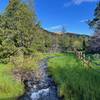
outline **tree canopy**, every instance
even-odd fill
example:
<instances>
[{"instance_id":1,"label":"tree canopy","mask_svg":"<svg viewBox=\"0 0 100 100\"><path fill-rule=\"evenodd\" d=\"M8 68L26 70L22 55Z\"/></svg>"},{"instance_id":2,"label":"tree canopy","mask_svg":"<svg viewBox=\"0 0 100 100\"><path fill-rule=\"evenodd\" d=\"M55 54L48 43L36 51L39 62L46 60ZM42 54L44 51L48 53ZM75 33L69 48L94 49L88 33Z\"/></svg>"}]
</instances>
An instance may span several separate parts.
<instances>
[{"instance_id":1,"label":"tree canopy","mask_svg":"<svg viewBox=\"0 0 100 100\"><path fill-rule=\"evenodd\" d=\"M97 5L97 6L94 12L94 16L93 20L89 21L89 26L93 29L94 29L95 32L93 37L91 39L89 44L88 51L92 53L100 53L100 1Z\"/></svg>"}]
</instances>

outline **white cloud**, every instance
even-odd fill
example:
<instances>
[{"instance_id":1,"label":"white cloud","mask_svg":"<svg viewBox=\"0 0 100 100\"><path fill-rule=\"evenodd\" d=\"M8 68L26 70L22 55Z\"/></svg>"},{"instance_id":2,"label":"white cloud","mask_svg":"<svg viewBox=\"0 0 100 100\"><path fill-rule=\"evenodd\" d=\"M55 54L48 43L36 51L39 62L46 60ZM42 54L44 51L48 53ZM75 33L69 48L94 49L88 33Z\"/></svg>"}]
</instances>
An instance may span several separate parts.
<instances>
[{"instance_id":1,"label":"white cloud","mask_svg":"<svg viewBox=\"0 0 100 100\"><path fill-rule=\"evenodd\" d=\"M55 31L56 32L61 31L62 25L55 25L57 26L52 26L48 28L44 28L50 31Z\"/></svg>"},{"instance_id":2,"label":"white cloud","mask_svg":"<svg viewBox=\"0 0 100 100\"><path fill-rule=\"evenodd\" d=\"M72 2L67 2L69 3L64 3L64 7L68 7L72 5Z\"/></svg>"},{"instance_id":3,"label":"white cloud","mask_svg":"<svg viewBox=\"0 0 100 100\"><path fill-rule=\"evenodd\" d=\"M73 3L77 5L78 5L85 2L96 2L100 0L73 0Z\"/></svg>"},{"instance_id":4,"label":"white cloud","mask_svg":"<svg viewBox=\"0 0 100 100\"><path fill-rule=\"evenodd\" d=\"M53 29L58 29L62 27L62 25L56 25L58 26L53 26L48 29L50 29L55 30Z\"/></svg>"},{"instance_id":5,"label":"white cloud","mask_svg":"<svg viewBox=\"0 0 100 100\"><path fill-rule=\"evenodd\" d=\"M79 21L82 23L86 23L88 20L88 19L84 19Z\"/></svg>"},{"instance_id":6,"label":"white cloud","mask_svg":"<svg viewBox=\"0 0 100 100\"><path fill-rule=\"evenodd\" d=\"M89 3L98 2L100 0L71 0L70 2L64 3L64 7L68 7L72 5L80 5L80 4L88 2Z\"/></svg>"}]
</instances>

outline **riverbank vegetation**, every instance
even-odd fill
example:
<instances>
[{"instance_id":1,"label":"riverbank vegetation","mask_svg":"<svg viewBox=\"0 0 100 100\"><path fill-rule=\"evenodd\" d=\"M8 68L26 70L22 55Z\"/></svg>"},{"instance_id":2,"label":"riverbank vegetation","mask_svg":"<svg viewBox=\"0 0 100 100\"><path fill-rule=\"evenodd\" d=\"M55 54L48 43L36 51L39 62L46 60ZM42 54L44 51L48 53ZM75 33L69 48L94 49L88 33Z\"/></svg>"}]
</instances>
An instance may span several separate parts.
<instances>
[{"instance_id":1,"label":"riverbank vegetation","mask_svg":"<svg viewBox=\"0 0 100 100\"><path fill-rule=\"evenodd\" d=\"M12 74L12 70L11 72L12 68L12 65L8 64L0 64L0 100L2 100L7 99L8 100L8 99L11 100L20 95L24 92L24 87L22 83L21 85L21 82L16 81Z\"/></svg>"},{"instance_id":2,"label":"riverbank vegetation","mask_svg":"<svg viewBox=\"0 0 100 100\"><path fill-rule=\"evenodd\" d=\"M65 54L67 55L58 58L54 58L50 60L49 61L49 71L51 76L52 74L54 81L55 79L55 81L59 88L59 90L58 90L61 97L65 100L99 100L100 96L100 85L99 87L100 81L100 73L95 69L85 69L87 68L83 66L82 62L75 57L75 55L71 54ZM91 66L94 67L94 65ZM99 65L98 67L100 67Z\"/></svg>"},{"instance_id":3,"label":"riverbank vegetation","mask_svg":"<svg viewBox=\"0 0 100 100\"><path fill-rule=\"evenodd\" d=\"M18 72L16 73L21 73L21 72L26 71L32 71L38 75L39 75L39 72L38 64L41 60L46 58L49 57L56 57L54 56L58 57L64 55L60 53L53 53L55 54L47 53L43 53L45 54L37 52L35 53L34 54L35 57L28 56L24 57L20 55L21 56L15 56L12 58L10 58L14 61L12 61L7 64L5 64L1 63L0 66L0 99L6 99L13 100L24 93L24 85L21 81L20 76L16 78L17 75L15 74L14 76L13 73L16 70L22 71L20 72ZM37 76L39 77L41 76Z\"/></svg>"},{"instance_id":4,"label":"riverbank vegetation","mask_svg":"<svg viewBox=\"0 0 100 100\"><path fill-rule=\"evenodd\" d=\"M96 23L97 25L94 36L92 37L87 35L83 35L71 33L65 31L65 27L62 26L61 33L49 32L47 30L43 29L36 15L35 10L32 4L33 4L33 0L9 0L9 2L4 12L0 13L0 99L4 99L9 98L18 97L24 93L24 85L22 80L21 79L21 75L20 73L24 74L29 71L29 72L36 73L36 74L40 73L39 70L38 65L41 60L50 57L56 57L58 58L53 58L49 61L48 66L49 64L49 71L50 73L53 77L58 86L60 96L61 96L68 100L99 100L100 98L99 94L100 92L100 87L99 85L100 81L99 77L100 77L99 69L100 63L100 40L99 36L100 30L100 25L98 24L100 21L100 2L97 6L96 11L95 9L96 14L94 19L93 20L88 22L91 27L95 29ZM81 60L76 58L75 54L75 50L79 51L83 53L84 53L87 58L92 64L92 68L85 68L88 67L87 65L83 66L83 64ZM17 74L19 76L16 78Z\"/></svg>"}]
</instances>

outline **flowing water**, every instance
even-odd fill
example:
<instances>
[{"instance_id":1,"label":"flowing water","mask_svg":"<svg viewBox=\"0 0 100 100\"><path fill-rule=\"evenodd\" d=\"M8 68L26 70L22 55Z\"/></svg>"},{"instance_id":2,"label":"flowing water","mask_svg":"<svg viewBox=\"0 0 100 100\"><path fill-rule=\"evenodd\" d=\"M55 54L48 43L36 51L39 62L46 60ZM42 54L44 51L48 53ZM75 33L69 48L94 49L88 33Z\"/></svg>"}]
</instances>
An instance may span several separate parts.
<instances>
[{"instance_id":1,"label":"flowing water","mask_svg":"<svg viewBox=\"0 0 100 100\"><path fill-rule=\"evenodd\" d=\"M47 71L48 63L47 65L48 59L52 58L50 56L49 58L42 60L39 65L41 74L41 79L38 81L34 80L36 81L32 80L27 80L25 84L26 86L24 87L27 87L26 91L24 95L17 100L59 100L57 93L57 87L52 78L52 77L49 76Z\"/></svg>"}]
</instances>

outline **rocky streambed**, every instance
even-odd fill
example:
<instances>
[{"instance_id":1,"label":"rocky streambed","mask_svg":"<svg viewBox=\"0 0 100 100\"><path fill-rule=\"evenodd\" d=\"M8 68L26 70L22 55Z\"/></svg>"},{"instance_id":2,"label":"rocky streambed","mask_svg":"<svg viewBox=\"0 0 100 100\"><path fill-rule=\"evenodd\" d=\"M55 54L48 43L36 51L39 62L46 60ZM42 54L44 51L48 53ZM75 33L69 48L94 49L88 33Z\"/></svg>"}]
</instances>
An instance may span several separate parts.
<instances>
[{"instance_id":1,"label":"rocky streambed","mask_svg":"<svg viewBox=\"0 0 100 100\"><path fill-rule=\"evenodd\" d=\"M30 75L29 73L27 80L25 80L23 81L25 86L25 91L24 95L18 98L18 100L59 100L58 94L57 91L58 93L57 87L51 76L48 75L48 70L47 72L48 63L47 65L48 59L52 58L50 57L49 57L43 60L41 60L40 64L39 62L40 72L39 70L40 74L40 79L38 80L33 76L35 75L31 73Z\"/></svg>"}]
</instances>

